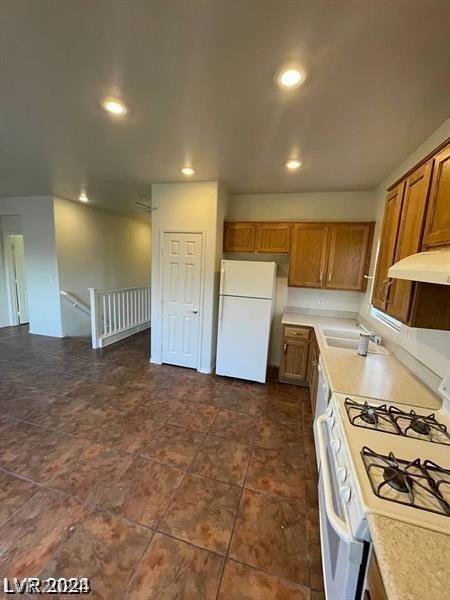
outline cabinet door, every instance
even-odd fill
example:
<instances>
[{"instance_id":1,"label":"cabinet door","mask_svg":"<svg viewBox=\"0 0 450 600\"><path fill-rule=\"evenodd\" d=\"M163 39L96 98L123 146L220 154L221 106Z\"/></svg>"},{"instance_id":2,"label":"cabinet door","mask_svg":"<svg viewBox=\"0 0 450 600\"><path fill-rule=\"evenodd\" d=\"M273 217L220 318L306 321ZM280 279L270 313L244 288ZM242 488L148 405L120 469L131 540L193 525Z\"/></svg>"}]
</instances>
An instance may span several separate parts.
<instances>
[{"instance_id":1,"label":"cabinet door","mask_svg":"<svg viewBox=\"0 0 450 600\"><path fill-rule=\"evenodd\" d=\"M394 262L403 196L404 186L403 182L388 193L386 200L382 230L376 272L373 289L372 302L373 306L384 312L386 309L386 300L387 288L389 280L387 274L389 268Z\"/></svg>"},{"instance_id":2,"label":"cabinet door","mask_svg":"<svg viewBox=\"0 0 450 600\"><path fill-rule=\"evenodd\" d=\"M224 252L255 252L256 230L256 223L226 223L224 225Z\"/></svg>"},{"instance_id":3,"label":"cabinet door","mask_svg":"<svg viewBox=\"0 0 450 600\"><path fill-rule=\"evenodd\" d=\"M257 238L256 251L262 253L289 253L290 239L290 225L287 223L257 223Z\"/></svg>"},{"instance_id":4,"label":"cabinet door","mask_svg":"<svg viewBox=\"0 0 450 600\"><path fill-rule=\"evenodd\" d=\"M367 273L369 262L373 231L373 223L339 223L330 225L330 233L329 254L325 287L329 289L362 291L366 289L367 281L364 277Z\"/></svg>"},{"instance_id":5,"label":"cabinet door","mask_svg":"<svg viewBox=\"0 0 450 600\"><path fill-rule=\"evenodd\" d=\"M280 369L280 380L290 382L306 381L307 367L308 361L309 343L298 340L299 341L286 338L283 341L281 362Z\"/></svg>"},{"instance_id":6,"label":"cabinet door","mask_svg":"<svg viewBox=\"0 0 450 600\"><path fill-rule=\"evenodd\" d=\"M327 244L329 228L327 224L321 223L306 223L293 225L291 243L291 254L289 274L289 286L302 287L321 288L323 284L323 280L326 266Z\"/></svg>"},{"instance_id":7,"label":"cabinet door","mask_svg":"<svg viewBox=\"0 0 450 600\"><path fill-rule=\"evenodd\" d=\"M435 156L434 171L432 181L428 210L424 243L425 246L450 245L450 144Z\"/></svg>"},{"instance_id":8,"label":"cabinet door","mask_svg":"<svg viewBox=\"0 0 450 600\"><path fill-rule=\"evenodd\" d=\"M416 170L406 179L398 239L394 263L421 250L422 243L422 236L426 211L432 165L431 161ZM414 282L397 279L392 279L387 298L387 313L393 317L403 322L408 322L414 289Z\"/></svg>"},{"instance_id":9,"label":"cabinet door","mask_svg":"<svg viewBox=\"0 0 450 600\"><path fill-rule=\"evenodd\" d=\"M387 600L387 596L378 564L374 550L372 550L366 574L366 578L364 584L364 589L363 600Z\"/></svg>"}]
</instances>

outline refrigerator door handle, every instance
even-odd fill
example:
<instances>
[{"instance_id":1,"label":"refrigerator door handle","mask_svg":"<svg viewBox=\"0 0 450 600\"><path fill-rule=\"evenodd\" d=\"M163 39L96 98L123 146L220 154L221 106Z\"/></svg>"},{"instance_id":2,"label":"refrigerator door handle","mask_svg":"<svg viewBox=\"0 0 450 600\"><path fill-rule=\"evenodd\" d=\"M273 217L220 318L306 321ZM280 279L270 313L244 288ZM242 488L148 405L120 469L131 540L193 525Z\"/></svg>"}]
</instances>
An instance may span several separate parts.
<instances>
[{"instance_id":1,"label":"refrigerator door handle","mask_svg":"<svg viewBox=\"0 0 450 600\"><path fill-rule=\"evenodd\" d=\"M222 261L220 276L220 283L219 294L223 294L224 289L225 271L225 266Z\"/></svg>"},{"instance_id":2,"label":"refrigerator door handle","mask_svg":"<svg viewBox=\"0 0 450 600\"><path fill-rule=\"evenodd\" d=\"M219 331L222 331L223 317L223 310L224 300L223 296L220 296L219 299Z\"/></svg>"}]
</instances>

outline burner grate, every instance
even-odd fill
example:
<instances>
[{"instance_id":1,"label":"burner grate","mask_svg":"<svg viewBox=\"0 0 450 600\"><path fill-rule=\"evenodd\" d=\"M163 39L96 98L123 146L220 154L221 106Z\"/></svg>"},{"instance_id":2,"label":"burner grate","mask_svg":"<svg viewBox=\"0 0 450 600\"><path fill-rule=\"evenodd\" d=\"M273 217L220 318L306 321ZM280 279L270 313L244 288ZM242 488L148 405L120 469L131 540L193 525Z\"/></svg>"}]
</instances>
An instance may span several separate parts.
<instances>
[{"instance_id":1,"label":"burner grate","mask_svg":"<svg viewBox=\"0 0 450 600\"><path fill-rule=\"evenodd\" d=\"M391 452L386 456L375 452L364 445L361 454L373 492L379 498L445 516L450 516L450 497L446 494L445 489L450 494L450 471L441 467L432 461L427 460L422 463L419 458L409 462L398 458Z\"/></svg>"},{"instance_id":2,"label":"burner grate","mask_svg":"<svg viewBox=\"0 0 450 600\"><path fill-rule=\"evenodd\" d=\"M387 433L446 445L450 445L450 436L446 426L437 420L435 414L423 415L418 414L413 410L407 412L402 410L395 406L388 407L384 404L379 406L371 405L365 400L362 404L346 397L345 402L345 406L348 417L351 424L358 427L373 429Z\"/></svg>"}]
</instances>

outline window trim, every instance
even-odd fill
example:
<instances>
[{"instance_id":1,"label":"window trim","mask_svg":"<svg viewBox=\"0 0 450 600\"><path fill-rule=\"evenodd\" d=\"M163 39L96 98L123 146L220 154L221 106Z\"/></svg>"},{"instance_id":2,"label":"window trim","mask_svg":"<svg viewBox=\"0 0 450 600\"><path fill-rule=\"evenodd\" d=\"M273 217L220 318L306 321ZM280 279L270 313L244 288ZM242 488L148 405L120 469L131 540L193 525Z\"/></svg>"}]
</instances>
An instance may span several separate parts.
<instances>
[{"instance_id":1,"label":"window trim","mask_svg":"<svg viewBox=\"0 0 450 600\"><path fill-rule=\"evenodd\" d=\"M387 314L371 305L370 312L371 316L377 319L387 326L394 330L395 332L399 332L402 325L402 323L396 319Z\"/></svg>"}]
</instances>

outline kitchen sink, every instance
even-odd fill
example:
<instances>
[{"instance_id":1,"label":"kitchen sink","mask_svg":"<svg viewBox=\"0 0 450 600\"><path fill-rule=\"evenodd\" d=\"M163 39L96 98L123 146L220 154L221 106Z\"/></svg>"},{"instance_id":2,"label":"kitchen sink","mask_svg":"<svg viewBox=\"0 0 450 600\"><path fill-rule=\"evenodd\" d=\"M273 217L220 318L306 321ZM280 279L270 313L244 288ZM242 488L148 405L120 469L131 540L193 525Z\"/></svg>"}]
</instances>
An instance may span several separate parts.
<instances>
[{"instance_id":1,"label":"kitchen sink","mask_svg":"<svg viewBox=\"0 0 450 600\"><path fill-rule=\"evenodd\" d=\"M337 337L325 336L325 341L327 346L345 349L357 350L359 342L359 339L351 339L341 337ZM372 342L369 342L368 353L373 354L389 354L389 351L387 349ZM322 332L325 333L326 329Z\"/></svg>"},{"instance_id":2,"label":"kitchen sink","mask_svg":"<svg viewBox=\"0 0 450 600\"><path fill-rule=\"evenodd\" d=\"M360 335L359 331L349 330L332 329L328 329L324 328L322 332L325 337L339 338L343 338L349 340L358 340Z\"/></svg>"}]
</instances>

